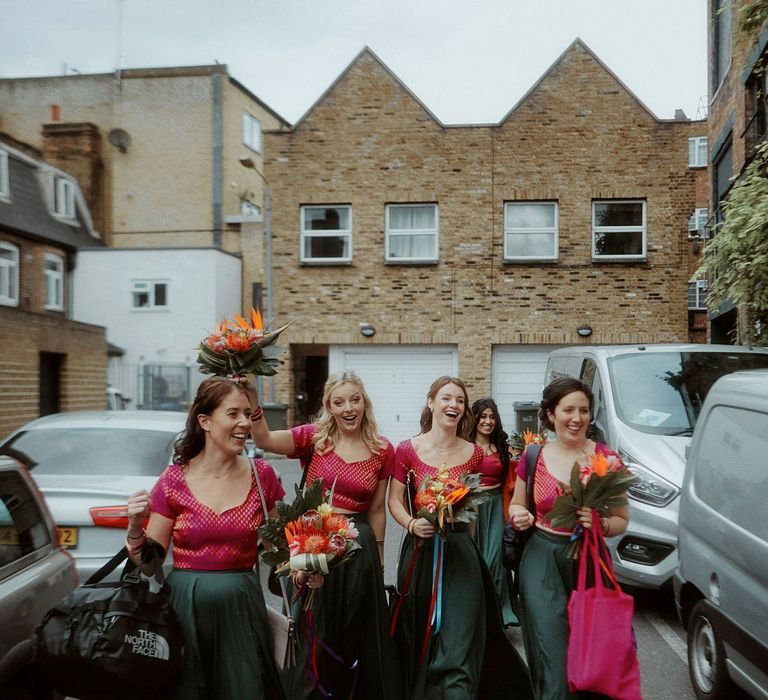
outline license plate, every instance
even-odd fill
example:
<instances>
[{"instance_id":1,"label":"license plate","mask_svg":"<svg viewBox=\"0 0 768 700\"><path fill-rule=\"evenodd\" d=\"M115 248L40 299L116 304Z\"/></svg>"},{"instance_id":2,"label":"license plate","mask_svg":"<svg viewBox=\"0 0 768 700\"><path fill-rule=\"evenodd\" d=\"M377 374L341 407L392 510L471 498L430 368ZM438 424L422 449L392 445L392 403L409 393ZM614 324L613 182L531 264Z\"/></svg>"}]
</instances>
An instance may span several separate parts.
<instances>
[{"instance_id":1,"label":"license plate","mask_svg":"<svg viewBox=\"0 0 768 700\"><path fill-rule=\"evenodd\" d=\"M57 527L58 539L59 545L68 548L73 548L77 546L78 534L78 528L74 527Z\"/></svg>"}]
</instances>

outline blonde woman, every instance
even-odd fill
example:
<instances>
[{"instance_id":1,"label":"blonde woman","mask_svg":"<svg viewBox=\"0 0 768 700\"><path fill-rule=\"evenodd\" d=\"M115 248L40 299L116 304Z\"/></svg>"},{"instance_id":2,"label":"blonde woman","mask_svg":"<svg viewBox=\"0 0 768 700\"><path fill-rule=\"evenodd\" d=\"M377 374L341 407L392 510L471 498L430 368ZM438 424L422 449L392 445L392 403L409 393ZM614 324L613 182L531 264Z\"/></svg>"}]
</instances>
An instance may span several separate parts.
<instances>
[{"instance_id":1,"label":"blonde woman","mask_svg":"<svg viewBox=\"0 0 768 700\"><path fill-rule=\"evenodd\" d=\"M386 520L385 501L387 482L392 470L394 451L389 441L378 435L370 400L360 379L354 372L347 371L329 377L324 388L322 410L316 422L297 426L289 430L270 431L258 409L251 430L255 444L266 451L301 459L306 470L307 486L320 477L326 490L335 484L332 507L338 512L351 515L358 530L362 551L348 563L332 571L324 582L320 576L297 575L294 583L319 588L320 599L315 608L317 619L317 673L307 673L301 662L289 682L288 693L291 699L328 697L382 700L400 697L392 645L387 632L388 616L382 569Z\"/></svg>"}]
</instances>

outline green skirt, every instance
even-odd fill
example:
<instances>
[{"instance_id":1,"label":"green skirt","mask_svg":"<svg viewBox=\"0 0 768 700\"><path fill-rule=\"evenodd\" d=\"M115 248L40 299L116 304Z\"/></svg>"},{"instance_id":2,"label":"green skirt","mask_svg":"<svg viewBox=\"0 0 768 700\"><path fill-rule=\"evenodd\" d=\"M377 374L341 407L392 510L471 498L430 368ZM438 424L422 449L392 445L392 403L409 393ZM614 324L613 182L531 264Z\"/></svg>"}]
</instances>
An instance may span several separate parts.
<instances>
[{"instance_id":1,"label":"green skirt","mask_svg":"<svg viewBox=\"0 0 768 700\"><path fill-rule=\"evenodd\" d=\"M475 538L479 549L487 565L492 578L501 609L504 626L518 623L518 619L512 609L509 585L509 575L502 562L502 538L505 521L503 510L501 488L487 492L490 496L478 507L478 518L475 529Z\"/></svg>"},{"instance_id":2,"label":"green skirt","mask_svg":"<svg viewBox=\"0 0 768 700\"><path fill-rule=\"evenodd\" d=\"M405 578L411 562L416 538L406 535L401 551L398 572L398 589L402 598L395 623L395 637L407 688L406 697L416 700L467 700L478 699L528 700L532 697L526 666L505 634L493 582L477 546L466 529L457 527L449 536L444 548L443 582L440 631L435 635L426 635L429 620L433 581L433 554L437 537L420 541L410 581L405 587ZM426 649L422 659L425 636Z\"/></svg>"},{"instance_id":3,"label":"green skirt","mask_svg":"<svg viewBox=\"0 0 768 700\"><path fill-rule=\"evenodd\" d=\"M569 536L549 534L538 529L526 545L520 567L521 618L524 643L536 700L581 700L604 697L593 693L570 693L567 686L567 651L569 632L567 606L570 595L576 584L576 562L564 554L569 541Z\"/></svg>"},{"instance_id":4,"label":"green skirt","mask_svg":"<svg viewBox=\"0 0 768 700\"><path fill-rule=\"evenodd\" d=\"M367 513L351 516L359 532L358 541L362 548L350 561L330 571L321 588L317 589L313 610L317 640L316 648L317 682L309 675L307 659L309 630L307 615L299 610L299 602L294 607L294 616L299 622L301 644L295 668L285 671L286 686L291 700L322 699L324 690L335 699L384 700L401 700L402 692L395 660L394 645L388 634L388 609L376 539L367 521Z\"/></svg>"},{"instance_id":5,"label":"green skirt","mask_svg":"<svg viewBox=\"0 0 768 700\"><path fill-rule=\"evenodd\" d=\"M284 695L273 653L271 632L259 577L254 571L195 571L174 569L167 579L171 588L171 603L183 630L185 646L183 670L180 684L164 696L179 700L263 698L270 700L281 700Z\"/></svg>"}]
</instances>

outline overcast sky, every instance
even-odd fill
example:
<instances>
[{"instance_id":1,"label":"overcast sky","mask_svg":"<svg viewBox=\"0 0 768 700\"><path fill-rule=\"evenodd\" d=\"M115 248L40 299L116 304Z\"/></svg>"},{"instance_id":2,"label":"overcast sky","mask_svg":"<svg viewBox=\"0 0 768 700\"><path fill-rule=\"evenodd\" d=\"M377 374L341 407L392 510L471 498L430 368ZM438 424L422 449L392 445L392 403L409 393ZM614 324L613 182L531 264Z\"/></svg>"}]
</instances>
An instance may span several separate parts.
<instances>
[{"instance_id":1,"label":"overcast sky","mask_svg":"<svg viewBox=\"0 0 768 700\"><path fill-rule=\"evenodd\" d=\"M486 123L499 121L576 37L580 37L657 116L670 119L679 107L693 119L706 100L706 0L0 0L0 77L20 77L113 71L116 67L131 68L211 64L217 61L228 65L230 73L289 122L296 122L365 45L369 46L443 123Z\"/></svg>"}]
</instances>

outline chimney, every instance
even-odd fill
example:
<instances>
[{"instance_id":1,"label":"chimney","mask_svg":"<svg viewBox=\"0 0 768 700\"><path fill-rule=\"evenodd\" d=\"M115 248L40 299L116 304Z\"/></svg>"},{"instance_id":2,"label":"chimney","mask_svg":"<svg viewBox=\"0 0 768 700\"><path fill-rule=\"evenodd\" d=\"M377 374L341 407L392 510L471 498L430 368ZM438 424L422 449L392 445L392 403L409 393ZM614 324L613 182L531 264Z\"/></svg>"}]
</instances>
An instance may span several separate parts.
<instances>
[{"instance_id":1,"label":"chimney","mask_svg":"<svg viewBox=\"0 0 768 700\"><path fill-rule=\"evenodd\" d=\"M46 161L76 178L91 212L95 228L108 240L108 233L105 225L106 221L104 195L105 189L103 163L101 157L101 137L98 127L91 123L64 123L56 121L60 115L58 105L51 105L51 116L55 123L43 124L43 141L42 146L43 156Z\"/></svg>"}]
</instances>

